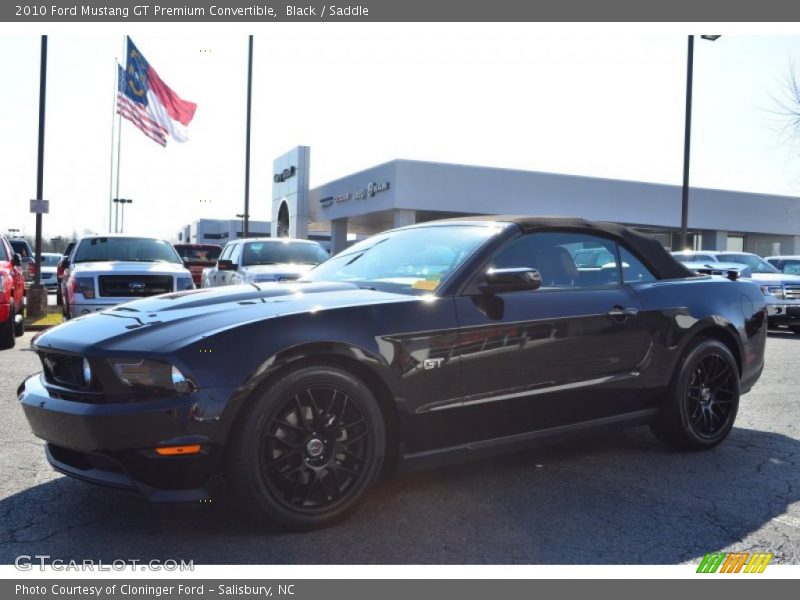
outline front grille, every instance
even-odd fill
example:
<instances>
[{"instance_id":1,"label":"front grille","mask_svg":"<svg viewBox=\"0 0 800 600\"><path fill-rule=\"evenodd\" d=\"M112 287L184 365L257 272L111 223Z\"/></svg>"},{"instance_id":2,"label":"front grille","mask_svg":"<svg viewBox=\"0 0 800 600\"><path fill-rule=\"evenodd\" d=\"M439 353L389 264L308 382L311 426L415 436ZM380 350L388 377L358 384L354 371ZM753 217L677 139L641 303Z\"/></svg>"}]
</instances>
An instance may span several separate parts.
<instances>
[{"instance_id":1,"label":"front grille","mask_svg":"<svg viewBox=\"0 0 800 600\"><path fill-rule=\"evenodd\" d=\"M793 285L785 285L784 288L785 298L788 300L800 300L800 285L795 284Z\"/></svg>"},{"instance_id":2,"label":"front grille","mask_svg":"<svg viewBox=\"0 0 800 600\"><path fill-rule=\"evenodd\" d=\"M172 276L148 275L137 276L133 275L107 275L99 277L99 295L103 297L144 297L173 292L173 280Z\"/></svg>"},{"instance_id":3,"label":"front grille","mask_svg":"<svg viewBox=\"0 0 800 600\"><path fill-rule=\"evenodd\" d=\"M82 371L82 358L75 356L49 352L47 353L41 353L40 356L46 380L51 383L62 386L81 389L85 387L84 385Z\"/></svg>"}]
</instances>

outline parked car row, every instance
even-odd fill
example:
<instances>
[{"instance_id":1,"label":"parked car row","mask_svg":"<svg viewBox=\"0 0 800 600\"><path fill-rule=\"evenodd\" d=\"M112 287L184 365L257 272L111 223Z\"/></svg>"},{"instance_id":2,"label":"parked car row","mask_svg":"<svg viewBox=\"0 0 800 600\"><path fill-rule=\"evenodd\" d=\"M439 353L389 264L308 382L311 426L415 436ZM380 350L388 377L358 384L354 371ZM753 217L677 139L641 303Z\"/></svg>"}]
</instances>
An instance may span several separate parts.
<instances>
[{"instance_id":1,"label":"parked car row","mask_svg":"<svg viewBox=\"0 0 800 600\"><path fill-rule=\"evenodd\" d=\"M800 335L800 275L793 274L794 264L800 264L800 259L794 262L797 257L771 257L765 259L754 254L741 252L693 251L673 252L676 259L697 270L708 268L721 268L723 263L736 267L741 266L746 267L748 274L741 273L743 277L747 277L758 283L767 303L769 326L773 328L786 327L795 333Z\"/></svg>"}]
</instances>

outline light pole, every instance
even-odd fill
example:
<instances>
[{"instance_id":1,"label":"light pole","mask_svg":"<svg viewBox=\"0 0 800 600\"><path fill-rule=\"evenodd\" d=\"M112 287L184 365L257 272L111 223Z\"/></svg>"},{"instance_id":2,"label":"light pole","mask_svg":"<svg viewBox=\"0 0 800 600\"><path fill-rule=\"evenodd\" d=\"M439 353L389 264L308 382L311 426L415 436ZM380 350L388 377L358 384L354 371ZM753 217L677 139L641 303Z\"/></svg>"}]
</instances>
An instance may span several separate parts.
<instances>
[{"instance_id":1,"label":"light pole","mask_svg":"<svg viewBox=\"0 0 800 600\"><path fill-rule=\"evenodd\" d=\"M115 232L120 233L124 232L124 204L130 204L134 201L132 199L120 198L114 198L113 201L115 204L115 214L117 218L116 221L119 226L117 228L115 225ZM122 205L120 210L120 205Z\"/></svg>"},{"instance_id":2,"label":"light pole","mask_svg":"<svg viewBox=\"0 0 800 600\"><path fill-rule=\"evenodd\" d=\"M689 190L690 149L691 131L691 115L692 101L693 67L694 35L688 35L686 99L683 177L682 192L681 217L681 250L688 249L688 224ZM721 35L701 35L700 38L710 41L716 41Z\"/></svg>"},{"instance_id":3,"label":"light pole","mask_svg":"<svg viewBox=\"0 0 800 600\"><path fill-rule=\"evenodd\" d=\"M240 214L236 214L236 217L240 219L241 220L242 234L242 238L246 238L247 236L245 230L245 220L248 216L247 213L242 213Z\"/></svg>"}]
</instances>

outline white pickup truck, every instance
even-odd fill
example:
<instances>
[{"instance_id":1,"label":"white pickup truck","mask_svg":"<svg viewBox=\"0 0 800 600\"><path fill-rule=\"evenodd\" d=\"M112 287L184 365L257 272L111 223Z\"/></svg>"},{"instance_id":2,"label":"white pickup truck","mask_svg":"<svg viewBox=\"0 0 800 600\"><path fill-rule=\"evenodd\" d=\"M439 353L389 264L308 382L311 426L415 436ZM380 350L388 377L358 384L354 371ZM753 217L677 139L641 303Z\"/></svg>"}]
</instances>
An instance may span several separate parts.
<instances>
[{"instance_id":1,"label":"white pickup truck","mask_svg":"<svg viewBox=\"0 0 800 600\"><path fill-rule=\"evenodd\" d=\"M108 234L88 236L79 240L65 267L65 295L63 299L63 310L65 318L73 318L99 311L126 302L140 298L159 294L194 289L191 274L174 248L167 241L146 237Z\"/></svg>"},{"instance_id":2,"label":"white pickup truck","mask_svg":"<svg viewBox=\"0 0 800 600\"><path fill-rule=\"evenodd\" d=\"M307 240L286 238L249 238L227 242L215 266L202 271L202 287L214 287L250 283L285 281L297 279L318 264L330 258L327 251L316 242Z\"/></svg>"}]
</instances>

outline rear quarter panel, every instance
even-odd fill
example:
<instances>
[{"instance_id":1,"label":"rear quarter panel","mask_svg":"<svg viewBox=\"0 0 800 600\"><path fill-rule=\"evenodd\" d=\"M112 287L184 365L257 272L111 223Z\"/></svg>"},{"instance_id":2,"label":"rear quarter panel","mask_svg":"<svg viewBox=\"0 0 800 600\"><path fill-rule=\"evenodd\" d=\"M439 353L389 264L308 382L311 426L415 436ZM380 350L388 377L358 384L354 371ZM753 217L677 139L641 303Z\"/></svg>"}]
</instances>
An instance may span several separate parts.
<instances>
[{"instance_id":1,"label":"rear quarter panel","mask_svg":"<svg viewBox=\"0 0 800 600\"><path fill-rule=\"evenodd\" d=\"M733 281L720 277L700 276L692 279L666 280L633 286L640 297L645 315L644 326L649 330L652 341L650 368L644 373L646 385L664 387L668 385L678 362L687 345L699 335L718 337L732 347L740 366L744 393L755 382L763 368L767 326L766 304L758 286L751 281Z\"/></svg>"}]
</instances>

